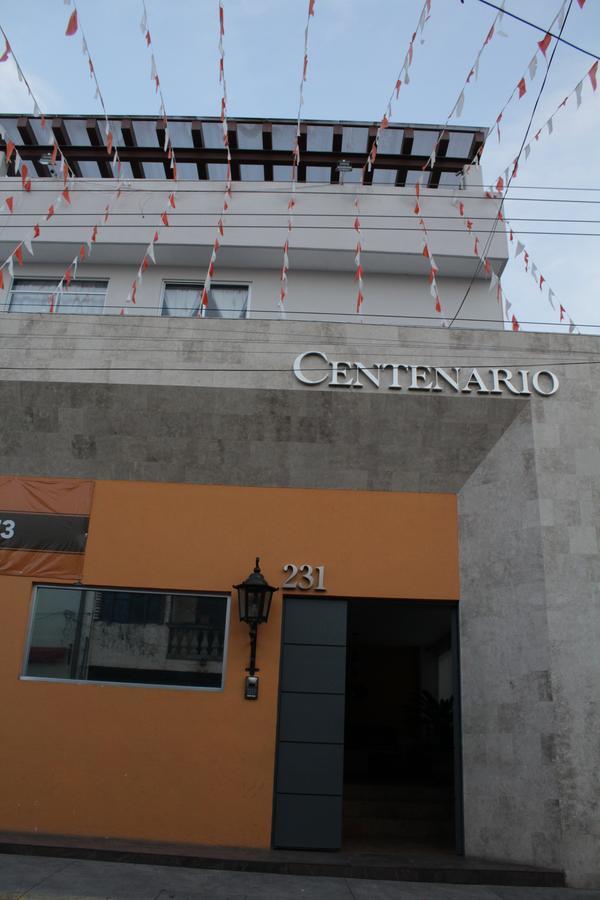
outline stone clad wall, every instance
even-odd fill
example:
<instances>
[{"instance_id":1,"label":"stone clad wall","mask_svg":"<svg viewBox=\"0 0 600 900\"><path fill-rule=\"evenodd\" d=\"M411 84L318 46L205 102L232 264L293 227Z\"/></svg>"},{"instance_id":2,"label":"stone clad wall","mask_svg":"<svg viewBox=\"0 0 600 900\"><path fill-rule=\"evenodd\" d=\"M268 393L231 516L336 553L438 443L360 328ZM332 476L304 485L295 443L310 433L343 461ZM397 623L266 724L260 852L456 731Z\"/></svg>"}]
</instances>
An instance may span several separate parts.
<instances>
[{"instance_id":1,"label":"stone clad wall","mask_svg":"<svg viewBox=\"0 0 600 900\"><path fill-rule=\"evenodd\" d=\"M461 535L461 631L466 851L471 855L564 867L572 885L591 886L599 882L600 570L598 535L600 496L600 402L595 367L569 363L598 357L598 338L297 323L271 322L244 344L245 323L190 322L192 341L183 342L180 323L166 322L162 331L136 333L128 323L49 322L43 350L39 347L44 325L38 317L20 317L19 338L7 337L0 389L0 473L206 483L406 491L446 491L458 494ZM558 374L561 386L553 398L377 390L366 378L361 390L303 386L290 372L295 355L310 348L365 363L384 359L443 366L547 366ZM172 342L167 356L155 352L160 335ZM126 368L128 346L137 350ZM105 353L89 355L90 345Z\"/></svg>"}]
</instances>

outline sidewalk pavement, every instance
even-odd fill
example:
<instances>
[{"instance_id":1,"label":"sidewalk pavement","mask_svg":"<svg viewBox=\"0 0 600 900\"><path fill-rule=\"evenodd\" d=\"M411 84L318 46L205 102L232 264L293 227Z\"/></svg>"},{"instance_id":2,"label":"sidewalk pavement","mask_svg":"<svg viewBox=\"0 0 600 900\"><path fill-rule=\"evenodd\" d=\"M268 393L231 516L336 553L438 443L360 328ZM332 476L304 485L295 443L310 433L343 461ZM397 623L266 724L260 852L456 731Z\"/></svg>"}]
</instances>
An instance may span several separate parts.
<instances>
[{"instance_id":1,"label":"sidewalk pavement","mask_svg":"<svg viewBox=\"0 0 600 900\"><path fill-rule=\"evenodd\" d=\"M600 890L578 890L562 888L540 888L435 884L238 872L22 855L0 854L0 900L158 900L600 900Z\"/></svg>"}]
</instances>

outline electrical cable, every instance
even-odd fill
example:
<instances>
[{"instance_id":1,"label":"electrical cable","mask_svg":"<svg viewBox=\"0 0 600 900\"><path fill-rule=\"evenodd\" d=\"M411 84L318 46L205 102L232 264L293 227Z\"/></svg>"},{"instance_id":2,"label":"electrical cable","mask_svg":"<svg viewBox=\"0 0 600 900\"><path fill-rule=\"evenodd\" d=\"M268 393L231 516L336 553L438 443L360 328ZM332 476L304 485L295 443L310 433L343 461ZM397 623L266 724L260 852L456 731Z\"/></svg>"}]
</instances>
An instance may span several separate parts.
<instances>
[{"instance_id":1,"label":"electrical cable","mask_svg":"<svg viewBox=\"0 0 600 900\"><path fill-rule=\"evenodd\" d=\"M545 35L549 33L551 37L575 50L595 59L600 58L600 53L593 53L549 31L545 28L521 17L493 3L488 0L478 0L482 3L503 13L503 14L531 27Z\"/></svg>"},{"instance_id":2,"label":"electrical cable","mask_svg":"<svg viewBox=\"0 0 600 900\"><path fill-rule=\"evenodd\" d=\"M193 316L165 316L158 314L156 306L141 306L136 303L136 314L132 317L126 317L124 321L117 313L118 306L113 307L114 313L97 313L108 321L104 322L107 326L114 325L113 317L119 319L119 328L142 319L144 327L164 327L169 321L169 331L173 330L173 323L184 318L194 324L198 319ZM355 321L348 319L355 314L348 310L342 311L324 309L302 311L290 310L290 316L315 316L322 315L343 317L349 321L328 323L340 325L355 325ZM414 313L385 313L379 312L369 314L372 318L394 320L418 320L440 322L437 316ZM249 319L237 321L252 321L255 314L262 317L253 321L270 322L279 322L279 317L269 308L254 308ZM495 325L501 324L501 320L497 318L486 319L479 317L461 317L461 323L473 322L479 325L483 323ZM523 320L522 324L545 325L555 328L565 328L565 323L544 320ZM222 334L239 334L238 330L219 329L216 339L210 335L200 335L204 340L220 340ZM39 316L51 315L44 311L34 312L4 311L12 316L26 315ZM92 335L89 339L116 340L131 340L131 336L112 336ZM264 335L265 331L253 331L244 327L243 337L238 342L244 343L248 335ZM365 323L385 327L397 324L403 328L403 322L382 322ZM155 338L139 338L135 335L134 340L182 340L182 338L166 338L162 336ZM301 333L300 339L310 338L329 339L320 334L311 334ZM182 334L188 335L190 341L196 341L198 336L190 336L189 326L181 326ZM60 312L52 315L52 321L57 321L55 315L72 317L79 314L58 311ZM600 323L580 322L576 326L600 328ZM20 337L16 332L0 335L0 340L6 337ZM153 310L153 314L146 315L139 312L139 310ZM306 319L296 319L297 324L306 324ZM392 338L388 340L377 338L384 343L393 342ZM271 343L273 339L266 337L264 342ZM294 332L277 332L294 336ZM348 338L340 337L343 344ZM46 301L40 301L40 305L46 305ZM86 334L74 335L85 338ZM363 337L356 340L362 344ZM502 333L504 329L495 329ZM375 340L366 337L364 340ZM211 317L213 322L217 317ZM314 319L307 324L313 324ZM47 337L46 334L38 337Z\"/></svg>"}]
</instances>

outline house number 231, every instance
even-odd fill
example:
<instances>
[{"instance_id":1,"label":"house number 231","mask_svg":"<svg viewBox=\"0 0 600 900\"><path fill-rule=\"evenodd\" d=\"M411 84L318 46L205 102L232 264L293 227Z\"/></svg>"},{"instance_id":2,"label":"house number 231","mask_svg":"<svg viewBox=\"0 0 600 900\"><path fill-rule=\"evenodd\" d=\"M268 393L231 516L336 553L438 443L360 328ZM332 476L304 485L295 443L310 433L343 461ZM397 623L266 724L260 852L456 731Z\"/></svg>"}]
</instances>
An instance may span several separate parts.
<instances>
[{"instance_id":1,"label":"house number 231","mask_svg":"<svg viewBox=\"0 0 600 900\"><path fill-rule=\"evenodd\" d=\"M305 564L298 566L291 563L283 565L283 572L290 573L282 585L282 589L293 589L322 591L326 590L324 582L325 572L325 567L321 565L313 568L311 565Z\"/></svg>"}]
</instances>

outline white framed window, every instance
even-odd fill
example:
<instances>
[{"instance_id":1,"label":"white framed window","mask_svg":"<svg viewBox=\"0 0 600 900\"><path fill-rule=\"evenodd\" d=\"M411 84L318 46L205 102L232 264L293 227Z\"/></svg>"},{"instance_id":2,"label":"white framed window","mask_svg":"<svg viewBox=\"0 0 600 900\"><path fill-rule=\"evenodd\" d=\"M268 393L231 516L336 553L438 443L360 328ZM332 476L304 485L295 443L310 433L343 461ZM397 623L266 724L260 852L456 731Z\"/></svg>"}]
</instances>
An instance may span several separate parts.
<instances>
[{"instance_id":1,"label":"white framed window","mask_svg":"<svg viewBox=\"0 0 600 900\"><path fill-rule=\"evenodd\" d=\"M70 681L218 690L223 688L229 618L230 597L226 594L168 592L51 585L34 587L32 612L22 677L26 679Z\"/></svg>"},{"instance_id":2,"label":"white framed window","mask_svg":"<svg viewBox=\"0 0 600 900\"><path fill-rule=\"evenodd\" d=\"M68 287L63 283L61 290L57 292L60 278L15 278L12 284L8 304L8 312L23 313L48 312L75 314L102 314L107 291L108 280L73 279Z\"/></svg>"},{"instance_id":3,"label":"white framed window","mask_svg":"<svg viewBox=\"0 0 600 900\"><path fill-rule=\"evenodd\" d=\"M245 284L214 284L208 292L208 305L204 313L204 317L243 319L248 318L249 312L249 286ZM168 282L164 284L161 312L161 316L195 317L200 314L201 300L203 287L202 283L194 283Z\"/></svg>"}]
</instances>

